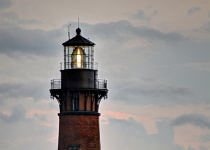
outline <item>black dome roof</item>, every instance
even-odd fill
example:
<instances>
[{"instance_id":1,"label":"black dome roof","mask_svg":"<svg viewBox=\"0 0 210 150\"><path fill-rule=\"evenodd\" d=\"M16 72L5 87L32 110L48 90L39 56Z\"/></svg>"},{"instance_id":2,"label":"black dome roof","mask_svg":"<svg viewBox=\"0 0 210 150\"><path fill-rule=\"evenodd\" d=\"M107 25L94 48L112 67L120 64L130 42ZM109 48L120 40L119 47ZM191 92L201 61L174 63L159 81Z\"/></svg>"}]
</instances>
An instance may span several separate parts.
<instances>
[{"instance_id":1,"label":"black dome roof","mask_svg":"<svg viewBox=\"0 0 210 150\"><path fill-rule=\"evenodd\" d=\"M94 46L95 44L89 40L81 36L81 30L82 29L78 28L76 30L77 35L74 37L70 39L62 44L64 46L81 46L79 45L84 46Z\"/></svg>"}]
</instances>

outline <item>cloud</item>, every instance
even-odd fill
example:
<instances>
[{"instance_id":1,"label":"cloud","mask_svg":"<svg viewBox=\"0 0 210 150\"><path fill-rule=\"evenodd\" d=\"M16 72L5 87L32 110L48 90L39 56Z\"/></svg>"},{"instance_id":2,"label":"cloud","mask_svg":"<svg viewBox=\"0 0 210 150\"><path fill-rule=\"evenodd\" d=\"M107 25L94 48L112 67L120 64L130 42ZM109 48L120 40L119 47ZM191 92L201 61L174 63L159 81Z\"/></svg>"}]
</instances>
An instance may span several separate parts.
<instances>
[{"instance_id":1,"label":"cloud","mask_svg":"<svg viewBox=\"0 0 210 150\"><path fill-rule=\"evenodd\" d=\"M199 150L209 150L209 148L203 146L199 146Z\"/></svg>"},{"instance_id":2,"label":"cloud","mask_svg":"<svg viewBox=\"0 0 210 150\"><path fill-rule=\"evenodd\" d=\"M158 130L157 134L148 134L143 125L139 123L132 118L126 121L126 120L115 119L111 118L113 119L109 119L109 124L105 125L105 124L102 125L102 129L106 135L102 135L102 140L104 141L102 147L104 149L114 150L119 149L128 149L131 147L133 148L131 149L158 150L184 150L181 146L174 144L174 130L165 120L156 122L156 125Z\"/></svg>"},{"instance_id":3,"label":"cloud","mask_svg":"<svg viewBox=\"0 0 210 150\"><path fill-rule=\"evenodd\" d=\"M210 117L199 114L184 114L174 119L171 123L173 126L179 126L187 124L190 124L201 128L205 128L210 129Z\"/></svg>"},{"instance_id":4,"label":"cloud","mask_svg":"<svg viewBox=\"0 0 210 150\"><path fill-rule=\"evenodd\" d=\"M137 95L135 94L140 94L146 96L158 97L175 98L179 96L188 95L192 94L193 92L189 89L182 87L173 86L169 86L161 84L150 84L145 85L141 85L134 87L136 86L131 87L131 89L125 88L127 89L123 89L124 92L130 92L131 90L131 93Z\"/></svg>"},{"instance_id":5,"label":"cloud","mask_svg":"<svg viewBox=\"0 0 210 150\"><path fill-rule=\"evenodd\" d=\"M190 148L189 146L187 150L195 150L197 149L193 149L190 145Z\"/></svg>"},{"instance_id":6,"label":"cloud","mask_svg":"<svg viewBox=\"0 0 210 150\"><path fill-rule=\"evenodd\" d=\"M0 10L3 9L7 8L7 7L11 6L11 1L9 0L1 0L0 3Z\"/></svg>"},{"instance_id":7,"label":"cloud","mask_svg":"<svg viewBox=\"0 0 210 150\"><path fill-rule=\"evenodd\" d=\"M65 26L59 29L55 29L47 31L39 29L26 29L19 26L14 23L8 23L8 21L5 25L4 22L0 28L0 53L5 53L9 55L20 52L26 54L45 55L51 56L56 54L57 50L62 48L61 44L66 40L64 29ZM160 42L171 43L178 42L187 39L180 34L175 32L162 32L158 30L144 26L138 27L133 26L130 22L126 21L119 21L117 22L112 22L105 24L105 23L92 25L88 24L84 24L82 25L85 32L86 37L90 36L93 40L93 42L95 38L99 43L104 42L104 40L109 41L109 46L115 45L119 45L121 48L123 42L127 42L138 39L137 45L141 40L146 41L146 43L156 42ZM9 13L5 16L11 19L12 18L15 20L19 20L19 17L13 13ZM23 22L30 22L34 23L34 20L26 20Z\"/></svg>"},{"instance_id":8,"label":"cloud","mask_svg":"<svg viewBox=\"0 0 210 150\"><path fill-rule=\"evenodd\" d=\"M132 104L136 103L141 104L149 104L162 105L166 105L183 104L191 102L193 103L197 101L194 100L195 96L194 91L188 88L171 85L167 85L159 83L147 83L147 84L136 81L136 82L131 80L125 81L126 80L122 81L119 81L119 83L115 85L112 85L115 87L111 87L109 88L114 89L114 91L112 99L123 101L123 102Z\"/></svg>"},{"instance_id":9,"label":"cloud","mask_svg":"<svg viewBox=\"0 0 210 150\"><path fill-rule=\"evenodd\" d=\"M62 37L62 30L53 30L49 31L39 30L33 30L25 29L18 27L13 27L1 26L0 29L0 35L1 33L0 42L0 53L5 53L9 55L20 52L33 55L33 54L40 55L46 55L51 56L56 53L57 49L61 49L61 41L57 40Z\"/></svg>"},{"instance_id":10,"label":"cloud","mask_svg":"<svg viewBox=\"0 0 210 150\"><path fill-rule=\"evenodd\" d=\"M133 39L139 39L140 41L143 39L147 40L149 42L160 42L170 43L179 42L186 39L184 36L178 33L174 32L162 32L153 28L151 28L144 26L134 26L128 21L123 20L121 21L115 22L111 22L106 24L102 23L103 24L98 24L92 25L84 24L84 26L87 26L84 29L87 34L91 35L91 33L96 33L90 37L97 39L98 38L100 38L102 40L114 41L120 44L121 46L123 42Z\"/></svg>"},{"instance_id":11,"label":"cloud","mask_svg":"<svg viewBox=\"0 0 210 150\"><path fill-rule=\"evenodd\" d=\"M133 19L140 20L141 21L145 21L147 23L151 23L149 22L153 19L151 18L155 16L158 14L158 11L156 10L153 11L151 15L151 16L146 15L144 11L142 10L137 10L137 12L138 13L134 14Z\"/></svg>"},{"instance_id":12,"label":"cloud","mask_svg":"<svg viewBox=\"0 0 210 150\"><path fill-rule=\"evenodd\" d=\"M138 10L137 14L134 15L134 19L142 20L149 21L150 19L150 18L146 16L143 10Z\"/></svg>"},{"instance_id":13,"label":"cloud","mask_svg":"<svg viewBox=\"0 0 210 150\"><path fill-rule=\"evenodd\" d=\"M207 62L203 63L189 63L184 66L186 67L193 68L199 71L208 71L209 73L210 69L210 62Z\"/></svg>"},{"instance_id":14,"label":"cloud","mask_svg":"<svg viewBox=\"0 0 210 150\"><path fill-rule=\"evenodd\" d=\"M191 15L202 10L200 7L194 7L190 9L189 9L187 13L189 15Z\"/></svg>"},{"instance_id":15,"label":"cloud","mask_svg":"<svg viewBox=\"0 0 210 150\"><path fill-rule=\"evenodd\" d=\"M205 36L206 40L207 38L209 42L210 25L210 21L205 22L200 28L199 28L192 30L196 32L195 33L201 34L197 36L200 36L200 38L202 34L204 38Z\"/></svg>"},{"instance_id":16,"label":"cloud","mask_svg":"<svg viewBox=\"0 0 210 150\"><path fill-rule=\"evenodd\" d=\"M123 120L130 120L128 119L132 118L139 121L140 119L140 121L144 120L148 120L148 118L140 118L134 115L120 112L112 111L106 111L102 112L103 114L103 116L107 116L109 118L113 118ZM103 120L106 121L107 121L108 120ZM108 122L104 122L106 123Z\"/></svg>"},{"instance_id":17,"label":"cloud","mask_svg":"<svg viewBox=\"0 0 210 150\"><path fill-rule=\"evenodd\" d=\"M13 12L3 12L1 15L1 24L5 24L3 25L9 24L14 26L17 25L15 26L26 25L41 25L39 24L43 25L46 24L46 23L42 21L38 21L33 19L26 20L28 19L21 19L18 15L17 13Z\"/></svg>"},{"instance_id":18,"label":"cloud","mask_svg":"<svg viewBox=\"0 0 210 150\"><path fill-rule=\"evenodd\" d=\"M10 123L16 123L18 121L22 121L26 119L26 109L21 105L17 105L12 108L12 112L11 115L3 114L4 113L0 112L0 119L5 122Z\"/></svg>"},{"instance_id":19,"label":"cloud","mask_svg":"<svg viewBox=\"0 0 210 150\"><path fill-rule=\"evenodd\" d=\"M42 83L40 83L36 81L36 85L34 82L25 83L14 83L16 82L9 83L11 82L5 83L1 83L0 86L0 95L1 99L6 100L6 99L15 98L24 98L31 97L35 99L36 100L42 98L46 98L50 97L45 95L46 92L44 91L48 91L46 84Z\"/></svg>"},{"instance_id":20,"label":"cloud","mask_svg":"<svg viewBox=\"0 0 210 150\"><path fill-rule=\"evenodd\" d=\"M25 150L29 148L30 147L33 149L48 149L50 146L52 150L54 146L55 148L57 144L56 138L57 136L57 128L53 126L48 126L41 124L40 125L40 121L37 121L36 117L28 118L26 116L26 109L21 104L14 106L10 115L2 113L1 111L0 115L0 119L1 125L0 131L2 136L0 136L0 141L1 149L4 150L16 149L17 150ZM47 123L52 123L52 121Z\"/></svg>"},{"instance_id":21,"label":"cloud","mask_svg":"<svg viewBox=\"0 0 210 150\"><path fill-rule=\"evenodd\" d=\"M202 135L199 139L199 141L206 143L210 142L210 134L204 134L206 135Z\"/></svg>"},{"instance_id":22,"label":"cloud","mask_svg":"<svg viewBox=\"0 0 210 150\"><path fill-rule=\"evenodd\" d=\"M156 11L155 9L152 14L152 16L156 16L158 13L157 9Z\"/></svg>"}]
</instances>

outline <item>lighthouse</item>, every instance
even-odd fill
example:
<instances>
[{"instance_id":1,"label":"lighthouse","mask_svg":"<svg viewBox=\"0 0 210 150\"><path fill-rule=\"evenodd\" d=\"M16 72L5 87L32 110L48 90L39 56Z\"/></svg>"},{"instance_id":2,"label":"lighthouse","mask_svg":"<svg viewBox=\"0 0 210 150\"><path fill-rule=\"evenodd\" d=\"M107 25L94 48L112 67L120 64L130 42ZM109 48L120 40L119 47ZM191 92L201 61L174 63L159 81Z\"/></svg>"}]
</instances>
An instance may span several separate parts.
<instances>
[{"instance_id":1,"label":"lighthouse","mask_svg":"<svg viewBox=\"0 0 210 150\"><path fill-rule=\"evenodd\" d=\"M103 79L98 79L98 64L94 60L94 46L95 44L81 35L81 29L77 27L76 32L76 36L70 39L62 44L64 48L64 61L61 65L61 79L55 79L51 80L51 86L50 93L52 99L57 99L59 106L59 114L58 112L59 120L58 150L100 150L100 141L99 118L100 115L99 110L99 106L102 98L106 99L108 91L107 86L107 80Z\"/></svg>"}]
</instances>

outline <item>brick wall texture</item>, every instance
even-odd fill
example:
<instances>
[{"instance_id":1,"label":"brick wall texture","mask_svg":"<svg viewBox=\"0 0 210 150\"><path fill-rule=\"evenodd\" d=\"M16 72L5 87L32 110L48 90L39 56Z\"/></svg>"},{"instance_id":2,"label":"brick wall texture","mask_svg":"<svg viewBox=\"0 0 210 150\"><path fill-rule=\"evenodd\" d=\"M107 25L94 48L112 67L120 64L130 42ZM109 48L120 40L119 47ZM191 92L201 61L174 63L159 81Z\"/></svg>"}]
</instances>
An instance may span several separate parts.
<instances>
[{"instance_id":1,"label":"brick wall texture","mask_svg":"<svg viewBox=\"0 0 210 150\"><path fill-rule=\"evenodd\" d=\"M68 150L68 145L73 144L81 144L81 150L100 150L100 141L99 122L99 116L85 115L60 115L59 118L59 133L58 150Z\"/></svg>"}]
</instances>

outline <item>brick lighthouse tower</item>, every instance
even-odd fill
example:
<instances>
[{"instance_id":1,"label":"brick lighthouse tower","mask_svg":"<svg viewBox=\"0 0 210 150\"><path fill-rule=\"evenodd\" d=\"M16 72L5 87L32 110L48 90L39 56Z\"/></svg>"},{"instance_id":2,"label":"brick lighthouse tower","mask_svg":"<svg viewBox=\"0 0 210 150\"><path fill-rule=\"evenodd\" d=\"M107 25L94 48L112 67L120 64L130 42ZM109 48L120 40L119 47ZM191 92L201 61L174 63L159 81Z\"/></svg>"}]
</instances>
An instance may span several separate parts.
<instances>
[{"instance_id":1,"label":"brick lighthouse tower","mask_svg":"<svg viewBox=\"0 0 210 150\"><path fill-rule=\"evenodd\" d=\"M94 43L87 39L81 36L81 29L77 27L76 32L76 36L63 43L64 49L64 63L61 64L61 79L55 79L51 80L51 87L50 91L52 99L56 98L59 104L60 112L58 113L59 119L59 131L58 146L58 150L100 150L100 142L99 119L100 114L98 111L100 102L102 98L107 98L107 80L98 80L98 72L97 63L94 62Z\"/></svg>"}]
</instances>

